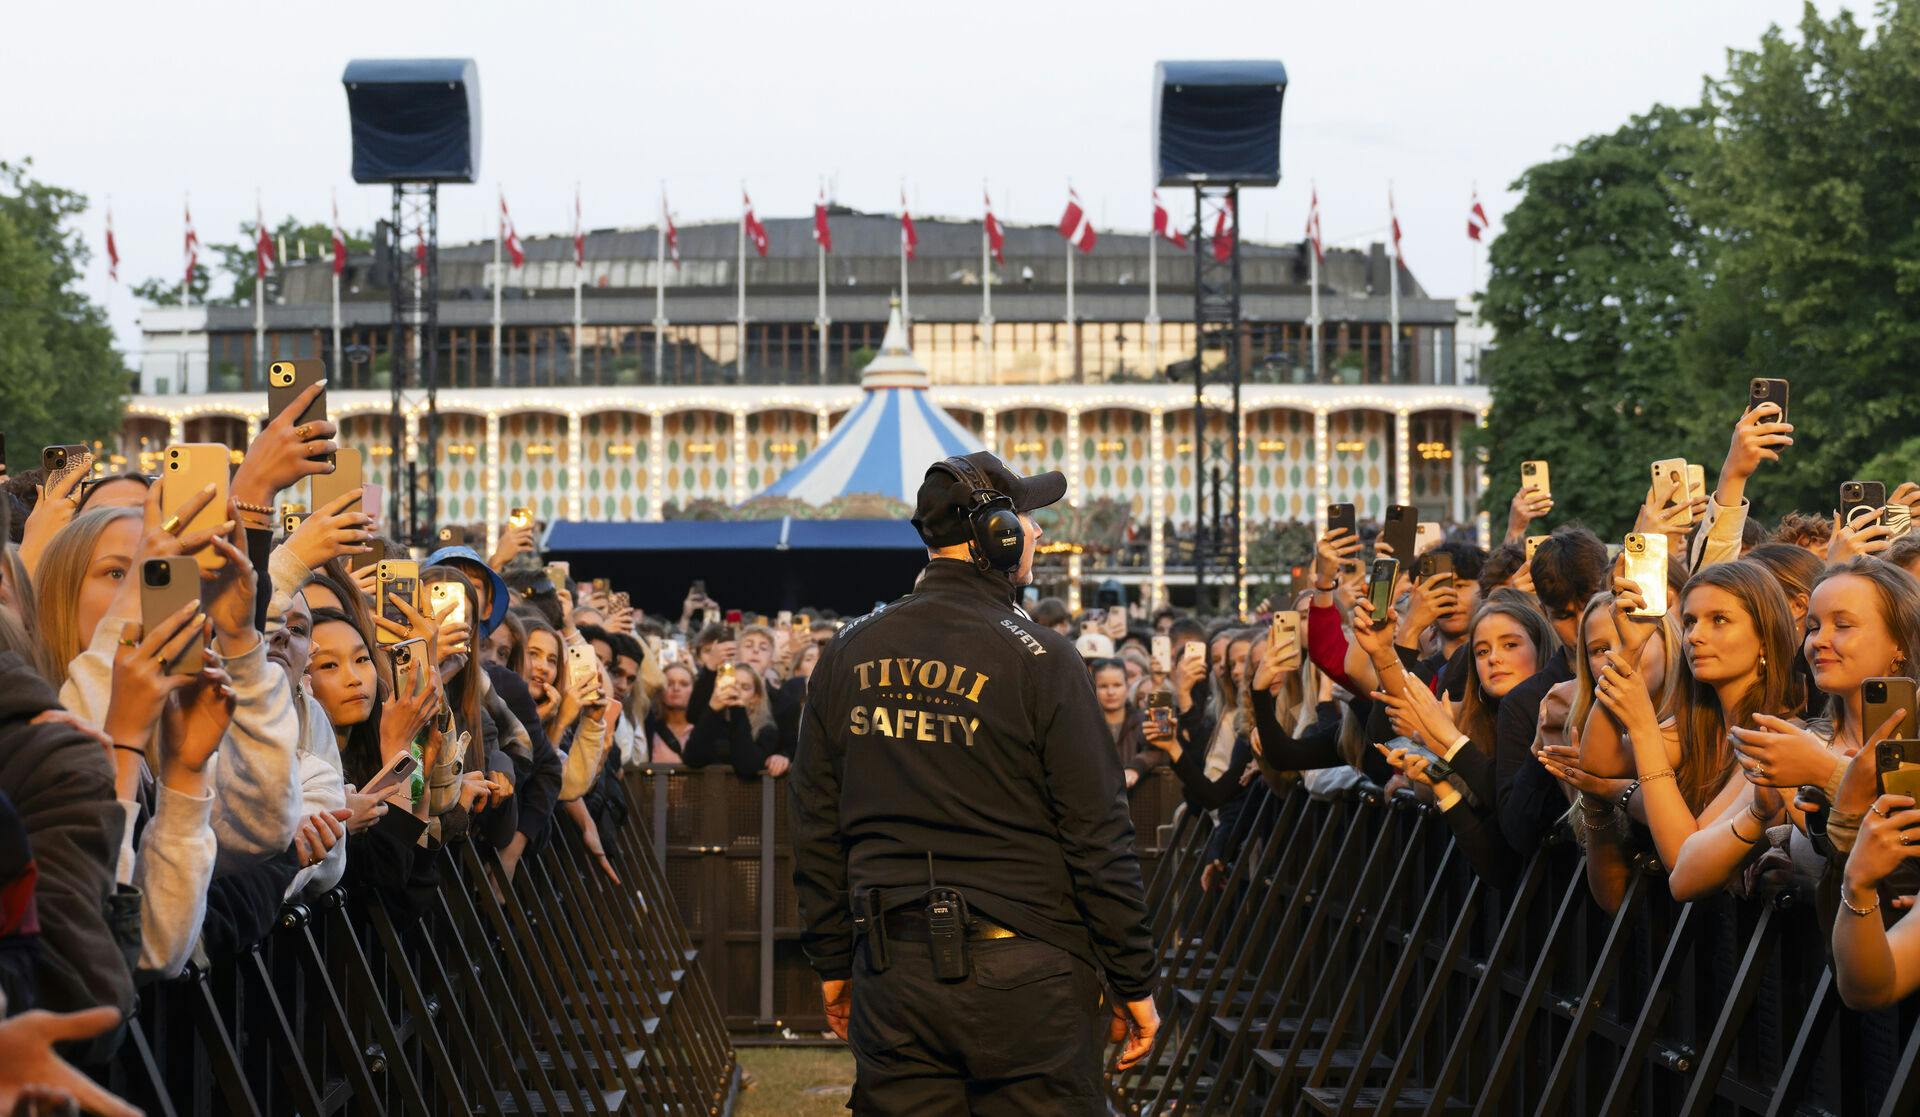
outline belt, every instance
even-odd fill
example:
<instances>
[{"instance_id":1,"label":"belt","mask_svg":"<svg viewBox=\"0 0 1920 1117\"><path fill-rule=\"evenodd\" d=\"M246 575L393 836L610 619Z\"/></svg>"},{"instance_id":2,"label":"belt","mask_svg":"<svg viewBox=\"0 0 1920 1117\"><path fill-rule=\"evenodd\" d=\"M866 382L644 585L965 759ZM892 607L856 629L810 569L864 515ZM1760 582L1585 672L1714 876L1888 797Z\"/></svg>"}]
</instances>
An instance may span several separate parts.
<instances>
[{"instance_id":1,"label":"belt","mask_svg":"<svg viewBox=\"0 0 1920 1117\"><path fill-rule=\"evenodd\" d=\"M910 907L902 907L887 912L884 917L885 935L889 941L904 942L928 942L930 938L928 923L923 910ZM970 921L966 936L967 941L985 941L1018 937L1015 931L976 916Z\"/></svg>"}]
</instances>

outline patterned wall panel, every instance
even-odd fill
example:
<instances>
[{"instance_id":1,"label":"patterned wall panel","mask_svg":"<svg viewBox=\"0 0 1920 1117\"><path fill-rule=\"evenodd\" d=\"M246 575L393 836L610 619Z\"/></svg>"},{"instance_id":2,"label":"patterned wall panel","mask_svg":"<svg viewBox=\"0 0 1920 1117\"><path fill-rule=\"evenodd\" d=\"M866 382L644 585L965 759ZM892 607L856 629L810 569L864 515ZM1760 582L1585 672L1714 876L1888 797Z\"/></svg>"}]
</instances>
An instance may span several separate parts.
<instances>
[{"instance_id":1,"label":"patterned wall panel","mask_svg":"<svg viewBox=\"0 0 1920 1117\"><path fill-rule=\"evenodd\" d=\"M664 479L664 500L685 507L690 501L702 499L729 500L729 472L731 464L731 437L730 416L719 412L696 411L669 414L662 419L667 467Z\"/></svg>"},{"instance_id":2,"label":"patterned wall panel","mask_svg":"<svg viewBox=\"0 0 1920 1117\"><path fill-rule=\"evenodd\" d=\"M529 507L543 524L557 518L563 513L566 479L565 415L542 412L503 416L500 421L502 454L501 473L502 508Z\"/></svg>"},{"instance_id":3,"label":"patterned wall panel","mask_svg":"<svg viewBox=\"0 0 1920 1117\"><path fill-rule=\"evenodd\" d=\"M485 420L483 416L455 413L442 413L439 445L440 493L439 520L444 523L473 524L484 523L486 516L484 481L486 466Z\"/></svg>"},{"instance_id":4,"label":"patterned wall panel","mask_svg":"<svg viewBox=\"0 0 1920 1117\"><path fill-rule=\"evenodd\" d=\"M982 412L956 408L946 408L948 414L977 437L984 440L985 422L985 416Z\"/></svg>"},{"instance_id":5,"label":"patterned wall panel","mask_svg":"<svg viewBox=\"0 0 1920 1117\"><path fill-rule=\"evenodd\" d=\"M772 484L806 457L816 446L817 420L814 413L785 410L748 415L746 425L746 489L750 496Z\"/></svg>"},{"instance_id":6,"label":"patterned wall panel","mask_svg":"<svg viewBox=\"0 0 1920 1117\"><path fill-rule=\"evenodd\" d=\"M1392 416L1378 411L1335 412L1328 418L1328 437L1332 445L1330 476L1330 501L1354 503L1360 518L1377 519L1384 515L1388 499L1389 458L1392 452Z\"/></svg>"},{"instance_id":7,"label":"patterned wall panel","mask_svg":"<svg viewBox=\"0 0 1920 1117\"><path fill-rule=\"evenodd\" d=\"M1014 472L1024 475L1064 468L1068 456L1067 439L1069 435L1065 412L1033 409L1017 409L1001 413L998 420L996 453Z\"/></svg>"},{"instance_id":8,"label":"patterned wall panel","mask_svg":"<svg viewBox=\"0 0 1920 1117\"><path fill-rule=\"evenodd\" d=\"M1314 513L1314 482L1312 465L1313 415L1301 411L1273 409L1246 413L1247 441L1243 452L1246 466L1245 486L1249 522L1312 520Z\"/></svg>"},{"instance_id":9,"label":"patterned wall panel","mask_svg":"<svg viewBox=\"0 0 1920 1117\"><path fill-rule=\"evenodd\" d=\"M1167 489L1168 516L1177 525L1190 528L1195 518L1195 489L1194 458L1192 447L1193 413L1189 408L1165 413L1163 421L1165 465L1164 482ZM1231 447L1233 432L1228 416L1220 411L1209 410L1206 414L1206 449L1209 471L1216 462L1224 469Z\"/></svg>"},{"instance_id":10,"label":"patterned wall panel","mask_svg":"<svg viewBox=\"0 0 1920 1117\"><path fill-rule=\"evenodd\" d=\"M583 476L583 516L593 521L627 521L644 519L648 514L648 416L629 412L604 412L584 416L582 430Z\"/></svg>"},{"instance_id":11,"label":"patterned wall panel","mask_svg":"<svg viewBox=\"0 0 1920 1117\"><path fill-rule=\"evenodd\" d=\"M1460 434L1466 423L1465 418L1451 413L1430 412L1413 414L1409 447L1413 499L1422 512L1422 519L1439 518L1461 523L1468 517L1453 505L1452 474L1455 456L1459 457L1463 471L1463 495L1472 500L1473 473L1470 460L1460 442Z\"/></svg>"},{"instance_id":12,"label":"patterned wall panel","mask_svg":"<svg viewBox=\"0 0 1920 1117\"><path fill-rule=\"evenodd\" d=\"M1107 499L1125 502L1137 522L1146 523L1150 491L1150 418L1146 413L1127 409L1102 409L1081 414L1082 502Z\"/></svg>"}]
</instances>

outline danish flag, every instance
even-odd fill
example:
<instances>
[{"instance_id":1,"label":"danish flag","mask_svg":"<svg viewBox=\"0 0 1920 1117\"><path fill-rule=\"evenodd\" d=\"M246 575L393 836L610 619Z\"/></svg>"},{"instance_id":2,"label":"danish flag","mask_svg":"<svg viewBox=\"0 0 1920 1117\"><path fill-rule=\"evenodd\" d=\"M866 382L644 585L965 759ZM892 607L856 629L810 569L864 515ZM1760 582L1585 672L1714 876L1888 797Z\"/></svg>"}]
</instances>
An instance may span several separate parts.
<instances>
[{"instance_id":1,"label":"danish flag","mask_svg":"<svg viewBox=\"0 0 1920 1117\"><path fill-rule=\"evenodd\" d=\"M1153 213L1153 232L1182 250L1188 248L1188 241L1182 232L1173 225L1169 214L1159 198L1156 190L1152 193Z\"/></svg>"},{"instance_id":2,"label":"danish flag","mask_svg":"<svg viewBox=\"0 0 1920 1117\"><path fill-rule=\"evenodd\" d=\"M1059 234L1083 254L1092 252L1098 236L1075 191L1069 189L1069 201L1058 226Z\"/></svg>"}]
</instances>

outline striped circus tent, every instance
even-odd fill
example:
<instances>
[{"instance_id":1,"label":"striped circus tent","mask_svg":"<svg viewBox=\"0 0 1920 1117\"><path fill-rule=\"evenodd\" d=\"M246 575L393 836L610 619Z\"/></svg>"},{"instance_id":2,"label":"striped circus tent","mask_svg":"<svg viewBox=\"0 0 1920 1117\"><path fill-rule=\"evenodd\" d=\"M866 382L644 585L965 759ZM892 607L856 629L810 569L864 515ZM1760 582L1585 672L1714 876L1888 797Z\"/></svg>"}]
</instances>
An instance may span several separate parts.
<instances>
[{"instance_id":1,"label":"striped circus tent","mask_svg":"<svg viewBox=\"0 0 1920 1117\"><path fill-rule=\"evenodd\" d=\"M824 443L760 495L798 499L817 506L854 494L877 494L912 505L928 466L942 457L972 453L985 448L976 436L929 399L927 372L908 347L898 299L894 300L881 350L862 373L863 398Z\"/></svg>"}]
</instances>

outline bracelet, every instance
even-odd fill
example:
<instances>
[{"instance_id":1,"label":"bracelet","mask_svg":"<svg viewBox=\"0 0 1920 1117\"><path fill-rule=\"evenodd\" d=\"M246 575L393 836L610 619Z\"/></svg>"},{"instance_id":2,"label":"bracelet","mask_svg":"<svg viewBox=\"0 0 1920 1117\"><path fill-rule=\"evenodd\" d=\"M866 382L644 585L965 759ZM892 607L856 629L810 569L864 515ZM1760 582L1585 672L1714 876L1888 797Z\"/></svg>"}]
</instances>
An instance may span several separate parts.
<instances>
[{"instance_id":1,"label":"bracelet","mask_svg":"<svg viewBox=\"0 0 1920 1117\"><path fill-rule=\"evenodd\" d=\"M231 502L237 510L244 512L251 512L271 519L276 514L272 507L247 502L235 497L230 497Z\"/></svg>"},{"instance_id":2,"label":"bracelet","mask_svg":"<svg viewBox=\"0 0 1920 1117\"><path fill-rule=\"evenodd\" d=\"M112 746L114 750L131 752L144 759L146 755L144 749L134 746L125 744L115 743Z\"/></svg>"},{"instance_id":3,"label":"bracelet","mask_svg":"<svg viewBox=\"0 0 1920 1117\"><path fill-rule=\"evenodd\" d=\"M1631 798L1641 789L1642 781L1638 779L1630 781L1618 801L1619 810L1628 810Z\"/></svg>"},{"instance_id":4,"label":"bracelet","mask_svg":"<svg viewBox=\"0 0 1920 1117\"><path fill-rule=\"evenodd\" d=\"M1729 822L1729 828L1733 836L1744 844L1751 846L1756 845L1765 837L1764 827L1758 836L1750 839L1739 832L1737 824L1739 820L1737 817Z\"/></svg>"},{"instance_id":5,"label":"bracelet","mask_svg":"<svg viewBox=\"0 0 1920 1117\"><path fill-rule=\"evenodd\" d=\"M1337 580L1333 585L1321 586L1316 580L1312 587L1316 592L1325 593L1333 593L1337 588L1338 584Z\"/></svg>"},{"instance_id":6,"label":"bracelet","mask_svg":"<svg viewBox=\"0 0 1920 1117\"><path fill-rule=\"evenodd\" d=\"M1643 784L1662 779L1675 779L1675 771L1669 767L1641 776L1637 782Z\"/></svg>"},{"instance_id":7,"label":"bracelet","mask_svg":"<svg viewBox=\"0 0 1920 1117\"><path fill-rule=\"evenodd\" d=\"M1855 907L1849 902L1844 887L1840 891L1840 902L1847 911L1856 916L1864 918L1873 914L1880 908L1880 902L1877 896L1872 906L1863 909Z\"/></svg>"},{"instance_id":8,"label":"bracelet","mask_svg":"<svg viewBox=\"0 0 1920 1117\"><path fill-rule=\"evenodd\" d=\"M1748 814L1758 822L1762 824L1763 828L1770 822L1770 815L1763 815L1756 810L1757 802L1750 801L1748 808Z\"/></svg>"}]
</instances>

